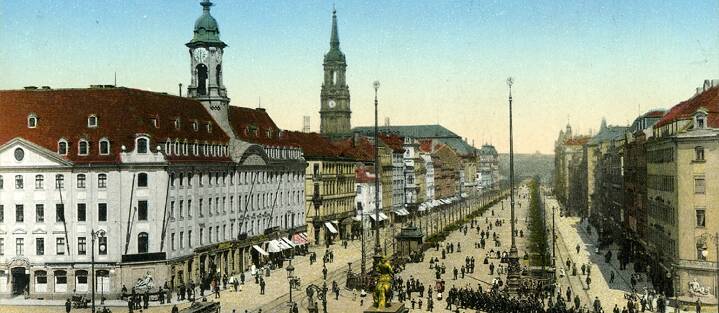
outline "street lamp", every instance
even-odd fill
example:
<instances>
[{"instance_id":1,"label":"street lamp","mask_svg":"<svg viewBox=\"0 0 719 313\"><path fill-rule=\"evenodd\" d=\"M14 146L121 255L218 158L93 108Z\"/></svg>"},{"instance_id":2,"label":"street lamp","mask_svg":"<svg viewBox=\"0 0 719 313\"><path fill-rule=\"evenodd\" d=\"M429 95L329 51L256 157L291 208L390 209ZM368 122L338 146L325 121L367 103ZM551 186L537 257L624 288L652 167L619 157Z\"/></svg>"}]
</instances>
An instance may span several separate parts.
<instances>
[{"instance_id":1,"label":"street lamp","mask_svg":"<svg viewBox=\"0 0 719 313\"><path fill-rule=\"evenodd\" d=\"M374 91L374 150L375 184L375 246L374 265L379 264L381 257L381 249L379 235L380 218L379 213L380 208L379 205L379 194L380 166L378 152L378 102L377 93L380 86L379 81L374 81L373 85Z\"/></svg>"},{"instance_id":2,"label":"street lamp","mask_svg":"<svg viewBox=\"0 0 719 313\"><path fill-rule=\"evenodd\" d=\"M290 313L292 313L293 312L294 304L292 297L292 290L296 279L294 275L293 274L294 270L294 266L292 264L292 258L289 258L289 263L286 269L287 273L287 277L289 284L289 299Z\"/></svg>"},{"instance_id":3,"label":"street lamp","mask_svg":"<svg viewBox=\"0 0 719 313\"><path fill-rule=\"evenodd\" d=\"M515 292L519 286L520 273L520 269L518 255L518 251L516 246L515 231L516 227L515 222L515 207L514 174L513 136L512 111L512 96L511 89L514 82L513 78L509 77L506 81L509 89L509 95L508 99L509 105L509 127L510 159L510 198L511 220L511 246L508 257L508 270L507 285L511 292Z\"/></svg>"},{"instance_id":4,"label":"street lamp","mask_svg":"<svg viewBox=\"0 0 719 313\"><path fill-rule=\"evenodd\" d=\"M95 242L96 238L104 238L106 234L105 230L101 229L95 232L93 228L91 231L91 263L92 289L91 293L92 305L91 312L94 313L95 311L95 290L96 286L95 267ZM105 251L106 247L103 245L101 249L101 253Z\"/></svg>"}]
</instances>

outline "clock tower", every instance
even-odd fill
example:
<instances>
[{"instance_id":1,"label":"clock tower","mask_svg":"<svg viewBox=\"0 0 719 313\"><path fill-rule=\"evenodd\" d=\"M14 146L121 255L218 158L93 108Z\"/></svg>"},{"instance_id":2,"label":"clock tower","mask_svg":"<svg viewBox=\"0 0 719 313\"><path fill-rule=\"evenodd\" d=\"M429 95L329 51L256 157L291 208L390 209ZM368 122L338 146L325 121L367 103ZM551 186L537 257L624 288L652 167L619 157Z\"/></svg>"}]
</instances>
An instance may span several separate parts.
<instances>
[{"instance_id":1,"label":"clock tower","mask_svg":"<svg viewBox=\"0 0 719 313\"><path fill-rule=\"evenodd\" d=\"M226 89L222 80L222 63L223 49L228 46L220 40L218 23L210 13L210 8L213 4L209 0L205 0L200 4L203 8L203 13L195 22L193 39L185 45L189 48L189 53L191 61L191 82L188 87L187 93L189 97L200 101L222 129L229 134L233 134L228 117L228 108L230 100L227 96Z\"/></svg>"},{"instance_id":2,"label":"clock tower","mask_svg":"<svg viewBox=\"0 0 719 313\"><path fill-rule=\"evenodd\" d=\"M330 44L330 50L325 54L323 63L324 71L324 77L321 89L321 103L320 116L321 120L320 133L334 139L351 136L351 125L350 121L351 115L349 89L346 82L346 70L347 64L344 55L340 49L340 45L337 27L337 22L336 11L333 11Z\"/></svg>"}]
</instances>

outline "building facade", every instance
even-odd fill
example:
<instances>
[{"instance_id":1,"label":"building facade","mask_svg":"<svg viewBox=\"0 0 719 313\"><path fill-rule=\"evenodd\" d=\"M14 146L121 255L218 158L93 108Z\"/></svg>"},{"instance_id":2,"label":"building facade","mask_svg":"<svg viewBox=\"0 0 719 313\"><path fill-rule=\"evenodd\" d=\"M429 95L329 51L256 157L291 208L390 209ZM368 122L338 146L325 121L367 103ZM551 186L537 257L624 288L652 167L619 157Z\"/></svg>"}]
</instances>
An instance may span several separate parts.
<instances>
[{"instance_id":1,"label":"building facade","mask_svg":"<svg viewBox=\"0 0 719 313\"><path fill-rule=\"evenodd\" d=\"M321 102L320 117L321 121L320 132L323 135L328 136L334 139L351 136L351 118L350 97L349 88L346 81L346 76L347 62L344 54L340 49L340 44L337 23L336 11L333 11L330 44L330 50L325 54L323 62L324 72L323 82L320 95Z\"/></svg>"}]
</instances>

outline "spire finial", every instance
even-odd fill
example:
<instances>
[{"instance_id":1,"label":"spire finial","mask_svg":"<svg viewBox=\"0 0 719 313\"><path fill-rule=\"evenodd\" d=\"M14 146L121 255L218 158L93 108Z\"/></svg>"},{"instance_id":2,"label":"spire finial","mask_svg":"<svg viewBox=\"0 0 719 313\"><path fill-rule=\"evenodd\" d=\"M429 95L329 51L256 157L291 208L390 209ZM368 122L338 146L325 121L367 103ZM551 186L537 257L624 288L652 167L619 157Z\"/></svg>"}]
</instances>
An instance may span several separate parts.
<instances>
[{"instance_id":1,"label":"spire finial","mask_svg":"<svg viewBox=\"0 0 719 313\"><path fill-rule=\"evenodd\" d=\"M330 44L331 48L339 49L339 40L337 23L336 10L333 3L332 29L331 32L331 37Z\"/></svg>"},{"instance_id":2,"label":"spire finial","mask_svg":"<svg viewBox=\"0 0 719 313\"><path fill-rule=\"evenodd\" d=\"M208 0L204 0L201 2L202 8L203 6L203 11L208 12L210 11L210 7L213 6L213 3Z\"/></svg>"}]
</instances>

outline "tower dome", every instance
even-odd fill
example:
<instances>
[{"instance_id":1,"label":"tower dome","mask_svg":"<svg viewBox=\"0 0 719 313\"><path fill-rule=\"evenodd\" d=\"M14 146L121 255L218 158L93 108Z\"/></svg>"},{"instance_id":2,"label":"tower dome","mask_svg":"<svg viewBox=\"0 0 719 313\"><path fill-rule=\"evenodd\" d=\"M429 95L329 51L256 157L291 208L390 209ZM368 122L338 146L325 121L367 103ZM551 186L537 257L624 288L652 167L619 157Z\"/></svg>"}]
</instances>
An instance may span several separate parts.
<instances>
[{"instance_id":1,"label":"tower dome","mask_svg":"<svg viewBox=\"0 0 719 313\"><path fill-rule=\"evenodd\" d=\"M192 45L204 43L205 44L212 44L224 46L226 45L220 40L219 35L220 33L218 24L215 18L210 13L210 8L213 4L208 0L204 0L201 4L203 8L203 14L195 21L193 39L187 45Z\"/></svg>"}]
</instances>

